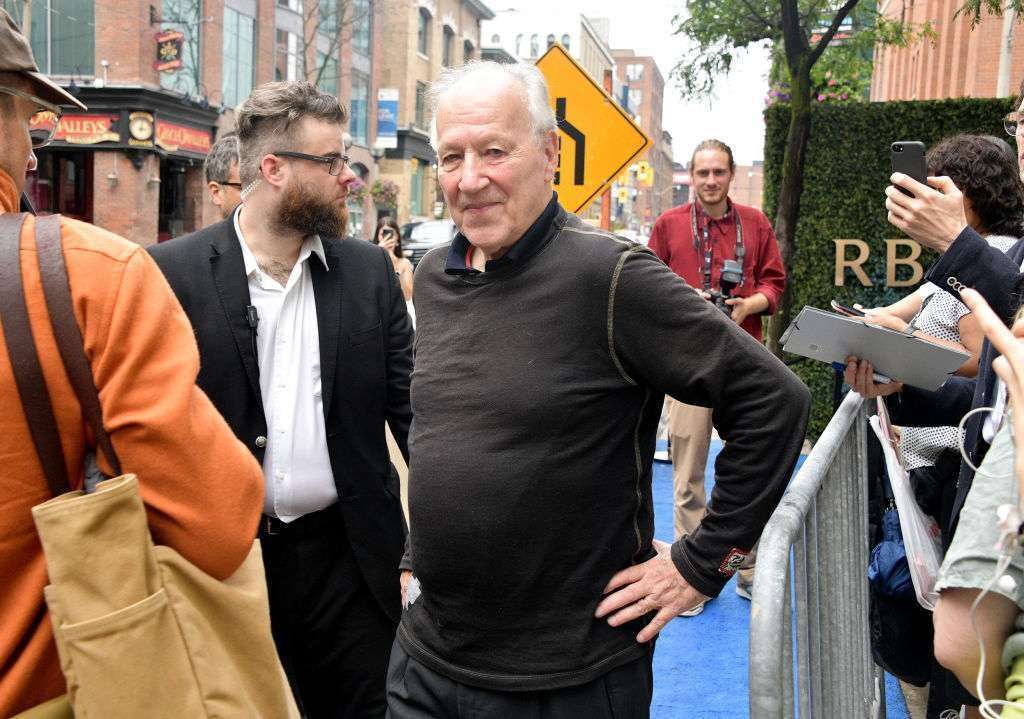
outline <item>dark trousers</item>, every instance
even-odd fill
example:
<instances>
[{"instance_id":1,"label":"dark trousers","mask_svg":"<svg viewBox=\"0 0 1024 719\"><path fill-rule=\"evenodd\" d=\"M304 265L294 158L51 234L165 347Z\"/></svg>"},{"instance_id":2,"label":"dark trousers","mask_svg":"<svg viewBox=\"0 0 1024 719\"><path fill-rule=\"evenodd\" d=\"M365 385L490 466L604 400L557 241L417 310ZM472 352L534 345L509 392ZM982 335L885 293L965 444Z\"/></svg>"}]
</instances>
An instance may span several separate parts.
<instances>
[{"instance_id":1,"label":"dark trousers","mask_svg":"<svg viewBox=\"0 0 1024 719\"><path fill-rule=\"evenodd\" d=\"M305 719L379 719L386 714L385 681L389 654L396 628L373 597L353 557L340 512L336 506L302 517L288 525L261 523L260 538L268 586L272 631L280 658Z\"/></svg>"},{"instance_id":2,"label":"dark trousers","mask_svg":"<svg viewBox=\"0 0 1024 719\"><path fill-rule=\"evenodd\" d=\"M614 669L590 683L553 690L519 692L486 690L459 683L433 671L409 656L395 640L388 669L388 719L648 719L653 689L653 647L649 655Z\"/></svg>"}]
</instances>

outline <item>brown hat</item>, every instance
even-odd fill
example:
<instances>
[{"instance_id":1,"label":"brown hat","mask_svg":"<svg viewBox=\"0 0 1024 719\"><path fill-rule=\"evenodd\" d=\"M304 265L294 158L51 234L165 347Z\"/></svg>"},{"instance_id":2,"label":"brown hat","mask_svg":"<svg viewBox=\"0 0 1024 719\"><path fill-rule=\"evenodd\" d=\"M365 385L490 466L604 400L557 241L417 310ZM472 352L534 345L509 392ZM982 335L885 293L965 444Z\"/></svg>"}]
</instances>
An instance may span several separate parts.
<instances>
[{"instance_id":1,"label":"brown hat","mask_svg":"<svg viewBox=\"0 0 1024 719\"><path fill-rule=\"evenodd\" d=\"M86 106L39 71L29 44L17 25L8 13L0 7L0 71L16 73L24 75L34 84L36 93L40 98L58 105L73 105L85 110Z\"/></svg>"}]
</instances>

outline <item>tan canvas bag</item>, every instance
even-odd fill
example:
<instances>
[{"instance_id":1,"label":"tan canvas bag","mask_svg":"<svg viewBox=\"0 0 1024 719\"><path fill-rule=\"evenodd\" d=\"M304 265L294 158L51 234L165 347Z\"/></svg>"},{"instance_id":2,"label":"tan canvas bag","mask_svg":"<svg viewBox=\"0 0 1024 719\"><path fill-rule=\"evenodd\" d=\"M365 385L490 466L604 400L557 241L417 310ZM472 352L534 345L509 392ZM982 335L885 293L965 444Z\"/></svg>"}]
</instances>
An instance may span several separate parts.
<instances>
[{"instance_id":1,"label":"tan canvas bag","mask_svg":"<svg viewBox=\"0 0 1024 719\"><path fill-rule=\"evenodd\" d=\"M170 547L153 545L135 474L124 474L97 484L94 492L68 491L62 455L51 408L39 368L27 316L11 306L12 291L0 296L5 334L21 398L54 498L32 509L46 558L50 584L44 589L71 706L77 719L171 719L194 718L298 719L299 715L271 636L267 591L259 544L256 540L243 565L227 580L218 581L197 568ZM46 301L64 365L98 445L118 473L119 462L103 426L100 405L73 311L61 246L58 217L46 217L36 221L37 250ZM5 216L0 231L0 266L13 267L0 282L15 282L17 294L23 298L17 241L9 242L9 220Z\"/></svg>"}]
</instances>

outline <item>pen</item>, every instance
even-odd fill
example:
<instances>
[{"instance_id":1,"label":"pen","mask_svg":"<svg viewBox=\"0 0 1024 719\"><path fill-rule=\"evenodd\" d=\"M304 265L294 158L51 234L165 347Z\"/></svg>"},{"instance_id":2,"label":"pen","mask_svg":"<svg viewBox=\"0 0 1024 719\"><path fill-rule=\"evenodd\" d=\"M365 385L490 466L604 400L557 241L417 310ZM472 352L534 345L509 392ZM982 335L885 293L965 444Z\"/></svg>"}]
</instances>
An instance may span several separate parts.
<instances>
[{"instance_id":1,"label":"pen","mask_svg":"<svg viewBox=\"0 0 1024 719\"><path fill-rule=\"evenodd\" d=\"M892 379L878 373L873 373L873 381L878 384L887 384L892 382ZM832 368L840 372L844 371L846 367L845 364L838 362L832 362L831 364Z\"/></svg>"}]
</instances>

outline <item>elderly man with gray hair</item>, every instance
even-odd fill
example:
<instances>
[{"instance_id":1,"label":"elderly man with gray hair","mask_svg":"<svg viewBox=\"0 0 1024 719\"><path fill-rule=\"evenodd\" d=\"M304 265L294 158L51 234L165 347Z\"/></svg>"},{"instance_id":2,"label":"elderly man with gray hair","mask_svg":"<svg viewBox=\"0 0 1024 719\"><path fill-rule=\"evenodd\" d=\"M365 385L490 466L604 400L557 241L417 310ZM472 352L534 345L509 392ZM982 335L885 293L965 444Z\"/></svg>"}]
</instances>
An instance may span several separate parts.
<instances>
[{"instance_id":1,"label":"elderly man with gray hair","mask_svg":"<svg viewBox=\"0 0 1024 719\"><path fill-rule=\"evenodd\" d=\"M647 249L592 228L559 206L551 185L558 162L558 135L543 76L533 66L476 62L443 72L430 93L440 186L459 231L451 244L428 252L417 269L416 290L418 320L409 488L410 546L403 560L406 605L387 673L390 717L646 718L652 693L654 637L672 618L722 589L753 546L784 489L800 450L809 406L809 391L773 355L699 296ZM716 483L708 513L698 529L672 546L653 541L652 462L661 405L666 393L686 403L711 407L718 432L729 441L716 463Z\"/></svg>"},{"instance_id":2,"label":"elderly man with gray hair","mask_svg":"<svg viewBox=\"0 0 1024 719\"><path fill-rule=\"evenodd\" d=\"M239 149L237 136L234 132L224 134L213 145L204 162L204 171L211 202L218 207L222 219L227 219L241 202L241 182L239 172Z\"/></svg>"}]
</instances>

